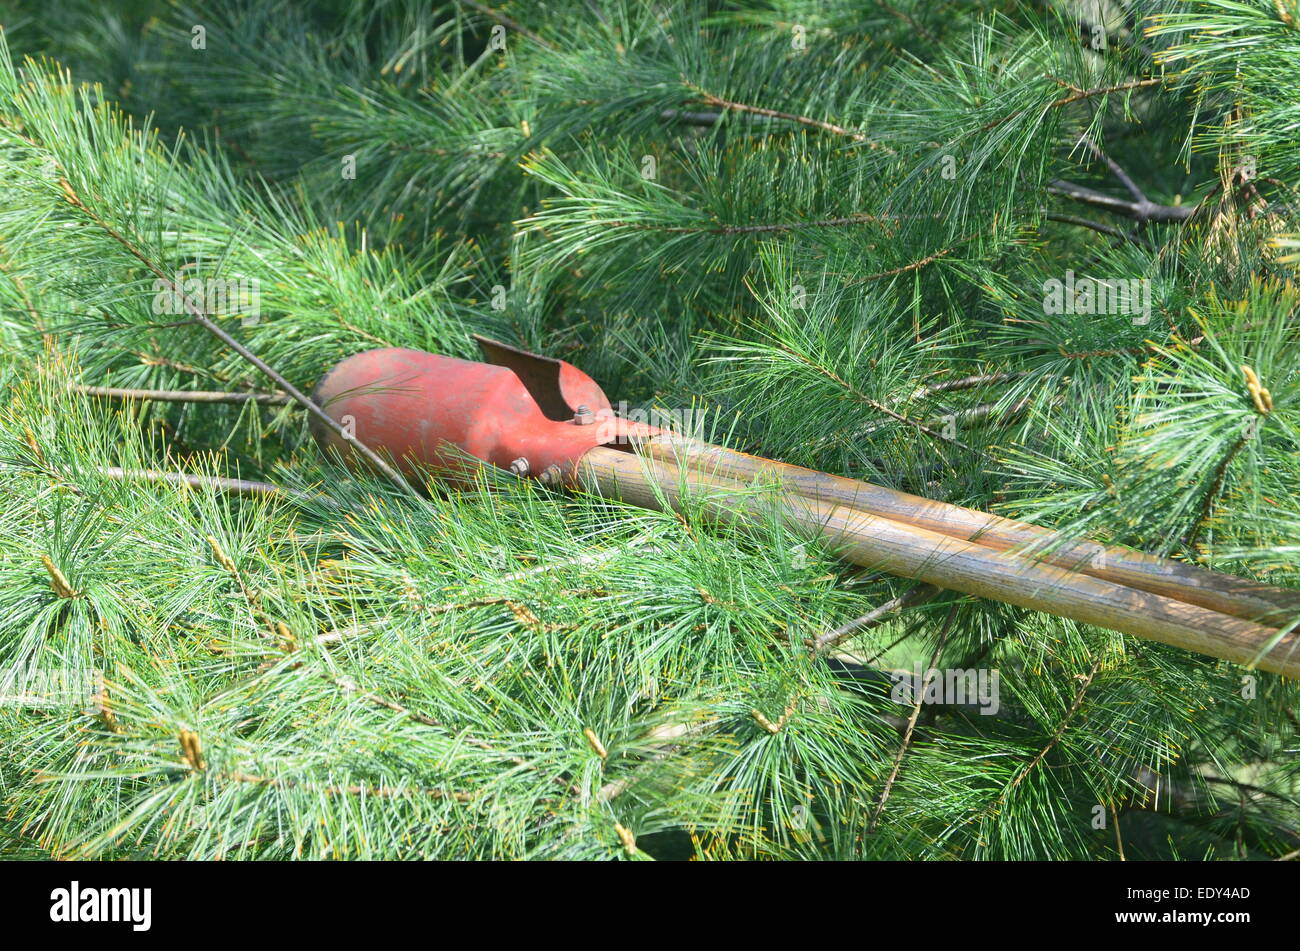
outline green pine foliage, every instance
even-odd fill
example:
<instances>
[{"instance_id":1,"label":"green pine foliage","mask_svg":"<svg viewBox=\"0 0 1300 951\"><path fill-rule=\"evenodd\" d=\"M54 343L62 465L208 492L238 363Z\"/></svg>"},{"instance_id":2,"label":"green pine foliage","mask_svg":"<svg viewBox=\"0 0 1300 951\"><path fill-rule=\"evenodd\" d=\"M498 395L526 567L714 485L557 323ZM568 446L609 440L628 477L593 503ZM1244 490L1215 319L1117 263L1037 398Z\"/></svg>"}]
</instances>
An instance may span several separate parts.
<instances>
[{"instance_id":1,"label":"green pine foliage","mask_svg":"<svg viewBox=\"0 0 1300 951\"><path fill-rule=\"evenodd\" d=\"M573 361L629 405L707 409L711 438L739 448L1282 585L1300 588L1299 138L1300 9L1293 0L567 2L365 0L158 2L0 3L0 855L123 858L1294 858L1300 845L1297 686L1284 678L1027 610L941 592L815 653L806 643L913 589L913 583L849 567L773 522L741 533L696 515L655 513L486 472L476 485L411 494L323 457L295 405L138 402L87 395L84 386L267 393L273 384L174 306L160 280L256 282L256 314L227 306L217 323L304 392L344 355L386 345L471 357L473 331ZM898 699L891 674L918 666L998 671L998 712ZM1044 289L1067 276L1147 282L1142 314L1048 308ZM221 478L271 483L276 490L234 492Z\"/></svg>"}]
</instances>

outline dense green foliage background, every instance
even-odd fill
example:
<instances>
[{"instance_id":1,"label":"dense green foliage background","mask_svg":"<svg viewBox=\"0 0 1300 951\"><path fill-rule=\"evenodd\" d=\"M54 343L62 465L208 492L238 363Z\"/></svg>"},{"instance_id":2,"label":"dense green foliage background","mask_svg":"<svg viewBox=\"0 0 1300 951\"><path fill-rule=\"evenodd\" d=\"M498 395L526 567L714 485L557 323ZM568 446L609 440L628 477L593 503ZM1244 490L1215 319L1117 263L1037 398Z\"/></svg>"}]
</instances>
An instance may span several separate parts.
<instances>
[{"instance_id":1,"label":"dense green foliage background","mask_svg":"<svg viewBox=\"0 0 1300 951\"><path fill-rule=\"evenodd\" d=\"M1294 587L1300 585L1300 393L1295 191L1300 185L1300 13L1293 0L711 2L338 0L103 3L0 3L6 49L0 60L0 691L0 848L8 856L182 857L1295 858L1300 817L1294 682L1002 604L942 594L813 657L803 643L910 589L910 582L851 569L772 526L739 537L688 514L679 518L485 475L482 487L415 499L321 457L296 407L123 402L85 395L75 385L240 391L270 384L183 314L158 314L156 273L257 280L261 315L222 314L220 324L304 391L342 356L389 344L470 357L472 331L571 360L632 406L707 409L715 438L740 448ZM916 665L999 670L1002 704L996 717L958 707L899 704L887 674ZM1151 317L1044 313L1043 283L1067 273L1151 282ZM257 479L308 494L257 496L115 475L110 467ZM1063 194L1064 182L1110 196L1114 211ZM1271 404L1251 394L1243 364L1270 390Z\"/></svg>"}]
</instances>

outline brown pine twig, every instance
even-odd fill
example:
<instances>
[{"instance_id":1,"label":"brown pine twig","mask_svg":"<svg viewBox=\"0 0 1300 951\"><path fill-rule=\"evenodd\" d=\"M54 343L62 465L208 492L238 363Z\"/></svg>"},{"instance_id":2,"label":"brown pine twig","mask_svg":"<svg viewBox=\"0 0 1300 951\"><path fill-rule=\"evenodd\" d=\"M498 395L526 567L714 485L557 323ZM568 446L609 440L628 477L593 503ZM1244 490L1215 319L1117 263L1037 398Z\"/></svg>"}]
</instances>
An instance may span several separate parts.
<instances>
[{"instance_id":1,"label":"brown pine twig","mask_svg":"<svg viewBox=\"0 0 1300 951\"><path fill-rule=\"evenodd\" d=\"M140 481L181 485L202 489L209 489L241 495L291 499L299 501L315 500L332 504L322 496L313 496L265 482L203 475L180 472L173 472L145 469L128 469L112 466L95 466L88 468L107 478L120 481Z\"/></svg>"},{"instance_id":2,"label":"brown pine twig","mask_svg":"<svg viewBox=\"0 0 1300 951\"><path fill-rule=\"evenodd\" d=\"M881 147L880 143L872 142L866 135L826 121L804 116L728 100L711 94L692 86L696 93L698 102L726 110L751 114L794 122L812 128L846 137L856 142L866 143L873 148Z\"/></svg>"},{"instance_id":3,"label":"brown pine twig","mask_svg":"<svg viewBox=\"0 0 1300 951\"><path fill-rule=\"evenodd\" d=\"M1230 465L1249 440L1249 434L1243 434L1229 449L1216 467L1210 484L1203 499L1197 518L1187 536L1185 543L1187 548L1194 549L1200 536L1211 520L1214 508L1226 478Z\"/></svg>"},{"instance_id":4,"label":"brown pine twig","mask_svg":"<svg viewBox=\"0 0 1300 951\"><path fill-rule=\"evenodd\" d=\"M951 444L963 449L971 448L954 437L948 436L927 426L923 423L899 413L863 393L833 371L810 360L783 344L779 344L779 348L800 363L844 389L865 404L896 421L912 427L934 439Z\"/></svg>"},{"instance_id":5,"label":"brown pine twig","mask_svg":"<svg viewBox=\"0 0 1300 951\"><path fill-rule=\"evenodd\" d=\"M815 654L823 654L833 649L850 637L885 623L907 608L925 603L937 597L944 590L931 584L920 584L864 614L841 625L834 629L808 641L808 645Z\"/></svg>"},{"instance_id":6,"label":"brown pine twig","mask_svg":"<svg viewBox=\"0 0 1300 951\"><path fill-rule=\"evenodd\" d=\"M1044 213L1044 219L1077 226L1121 240L1133 242L1151 250L1153 245L1144 239L1127 233L1115 227L1078 216L1055 213Z\"/></svg>"},{"instance_id":7,"label":"brown pine twig","mask_svg":"<svg viewBox=\"0 0 1300 951\"><path fill-rule=\"evenodd\" d=\"M182 391L123 388L74 384L71 389L77 394L133 401L149 401L214 404L240 404L253 403L265 405L294 405L293 399L286 394L272 393L210 391Z\"/></svg>"},{"instance_id":8,"label":"brown pine twig","mask_svg":"<svg viewBox=\"0 0 1300 951\"><path fill-rule=\"evenodd\" d=\"M476 797L472 793L457 791L448 792L432 788L408 789L354 785L341 786L335 785L320 786L291 779L281 779L236 771L219 775L218 779L263 786L283 790L302 790L329 795L348 795L362 797L370 796L387 799L412 798L418 796L433 799L451 799L458 802L471 802Z\"/></svg>"},{"instance_id":9,"label":"brown pine twig","mask_svg":"<svg viewBox=\"0 0 1300 951\"><path fill-rule=\"evenodd\" d=\"M862 276L849 282L847 286L852 286L858 284L890 277L917 270L952 253L956 248L970 240L968 237L958 242L958 243L903 266Z\"/></svg>"},{"instance_id":10,"label":"brown pine twig","mask_svg":"<svg viewBox=\"0 0 1300 951\"><path fill-rule=\"evenodd\" d=\"M739 235L778 233L812 227L836 227L866 223L891 221L892 217L865 213L832 218L804 221L748 224L740 225L722 223L707 225L683 226L665 226L620 220L609 221L610 227L622 227L634 230L651 231L669 234L694 234Z\"/></svg>"}]
</instances>

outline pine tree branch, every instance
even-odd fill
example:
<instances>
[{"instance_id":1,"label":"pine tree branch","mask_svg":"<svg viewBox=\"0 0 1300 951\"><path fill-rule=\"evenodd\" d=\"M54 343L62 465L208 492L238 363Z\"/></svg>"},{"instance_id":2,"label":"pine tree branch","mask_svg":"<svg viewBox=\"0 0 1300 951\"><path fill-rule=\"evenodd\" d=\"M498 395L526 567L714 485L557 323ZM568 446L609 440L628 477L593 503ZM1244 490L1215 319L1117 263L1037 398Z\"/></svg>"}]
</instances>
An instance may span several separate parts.
<instances>
[{"instance_id":1,"label":"pine tree branch","mask_svg":"<svg viewBox=\"0 0 1300 951\"><path fill-rule=\"evenodd\" d=\"M723 113L717 112L706 112L675 109L670 108L661 110L660 118L666 121L701 127L711 127L721 120Z\"/></svg>"},{"instance_id":2,"label":"pine tree branch","mask_svg":"<svg viewBox=\"0 0 1300 951\"><path fill-rule=\"evenodd\" d=\"M1050 194L1062 196L1081 203L1126 217L1135 218L1137 213L1136 202L1114 197L1092 189L1063 180L1057 179L1048 184L1046 191Z\"/></svg>"},{"instance_id":3,"label":"pine tree branch","mask_svg":"<svg viewBox=\"0 0 1300 951\"><path fill-rule=\"evenodd\" d=\"M1047 105L1047 109L1054 109L1099 96L1145 88L1162 84L1165 80L1159 76L1146 79L1131 81L1115 85L1083 89L1058 79L1053 80L1059 85L1071 90L1071 94L1054 100ZM979 128L980 133L990 131L1021 115L1030 110L1022 109L1007 114L989 122Z\"/></svg>"},{"instance_id":4,"label":"pine tree branch","mask_svg":"<svg viewBox=\"0 0 1300 951\"><path fill-rule=\"evenodd\" d=\"M914 261L906 265L856 278L848 282L846 286L851 286L915 271L948 255L962 245L970 241L973 236L969 236L961 239L953 245Z\"/></svg>"},{"instance_id":5,"label":"pine tree branch","mask_svg":"<svg viewBox=\"0 0 1300 951\"><path fill-rule=\"evenodd\" d=\"M1201 777L1206 783L1229 786L1235 789L1256 795L1267 797L1291 805L1300 805L1300 801L1288 795L1253 784L1240 781L1227 777L1204 775Z\"/></svg>"},{"instance_id":6,"label":"pine tree branch","mask_svg":"<svg viewBox=\"0 0 1300 951\"><path fill-rule=\"evenodd\" d=\"M896 421L912 427L932 438L967 450L971 448L954 437L950 437L927 426L922 422L910 418L891 409L868 396L849 383L833 371L814 362L782 343L777 343L779 348L800 363L844 389L861 402Z\"/></svg>"},{"instance_id":7,"label":"pine tree branch","mask_svg":"<svg viewBox=\"0 0 1300 951\"><path fill-rule=\"evenodd\" d=\"M1073 702L1047 742L1017 773L1009 785L978 814L982 816L997 808L1024 780L1036 766L1042 762L1063 737L1073 719L1083 704L1087 692L1101 666L1102 659L1099 655L1086 675L1077 675L1079 682Z\"/></svg>"},{"instance_id":8,"label":"pine tree branch","mask_svg":"<svg viewBox=\"0 0 1300 951\"><path fill-rule=\"evenodd\" d=\"M1010 406L1004 408L1001 403L992 402L961 409L947 415L924 420L924 425L939 430L946 426L971 425L991 420L1001 425L1008 425L1020 418L1032 402L1032 397L1026 396ZM887 428L888 424L877 422L854 431L852 435L856 437L865 437Z\"/></svg>"},{"instance_id":9,"label":"pine tree branch","mask_svg":"<svg viewBox=\"0 0 1300 951\"><path fill-rule=\"evenodd\" d=\"M877 6L906 23L919 35L931 43L938 43L938 38L928 29L907 12L899 9L884 0L875 0Z\"/></svg>"},{"instance_id":10,"label":"pine tree branch","mask_svg":"<svg viewBox=\"0 0 1300 951\"><path fill-rule=\"evenodd\" d=\"M198 376L207 376L222 382L228 382L227 378L209 368L201 368L182 363L163 356L135 351L130 351L132 355L137 357L144 366L161 366L174 370Z\"/></svg>"},{"instance_id":11,"label":"pine tree branch","mask_svg":"<svg viewBox=\"0 0 1300 951\"><path fill-rule=\"evenodd\" d=\"M1115 198L1091 189L1060 180L1052 181L1046 190L1051 194L1055 194L1127 217L1137 222L1141 226L1151 222L1182 222L1194 215L1198 206L1166 205L1150 201L1142 190L1125 170L1107 154L1087 135L1080 137L1080 142L1097 158L1103 161L1114 176L1132 196L1131 202ZM1081 223L1080 219L1072 223Z\"/></svg>"},{"instance_id":12,"label":"pine tree branch","mask_svg":"<svg viewBox=\"0 0 1300 951\"><path fill-rule=\"evenodd\" d=\"M31 319L34 327L40 332L45 333L45 327L43 318L36 308L23 279L20 275L13 273L7 265L0 264L0 272L9 278L19 296L28 315ZM0 246L0 255L7 260L10 256L8 251Z\"/></svg>"},{"instance_id":13,"label":"pine tree branch","mask_svg":"<svg viewBox=\"0 0 1300 951\"><path fill-rule=\"evenodd\" d=\"M1102 160L1113 174L1129 192L1135 202L1140 205L1149 203L1146 196L1124 169L1107 154L1087 135L1081 137L1080 141L1096 157Z\"/></svg>"},{"instance_id":14,"label":"pine tree branch","mask_svg":"<svg viewBox=\"0 0 1300 951\"><path fill-rule=\"evenodd\" d=\"M1046 189L1049 194L1057 195L1128 218L1142 224L1153 222L1181 222L1193 217L1199 205L1164 205L1145 199L1130 201L1113 197L1086 187L1058 179L1050 183Z\"/></svg>"},{"instance_id":15,"label":"pine tree branch","mask_svg":"<svg viewBox=\"0 0 1300 951\"><path fill-rule=\"evenodd\" d=\"M1102 357L1123 356L1142 356L1155 349L1155 347L1134 347L1114 349L1101 349L1089 351L1069 351L1057 346L1057 351L1061 357L1065 359L1084 360ZM1052 346L1046 341L1034 340L1033 343L1044 346Z\"/></svg>"},{"instance_id":16,"label":"pine tree branch","mask_svg":"<svg viewBox=\"0 0 1300 951\"><path fill-rule=\"evenodd\" d=\"M492 583L511 583L527 579L567 567L593 567L614 559L625 553L641 548L655 537L653 533L646 532L624 544L602 551L583 554L557 562L541 565L526 569L494 579Z\"/></svg>"},{"instance_id":17,"label":"pine tree branch","mask_svg":"<svg viewBox=\"0 0 1300 951\"><path fill-rule=\"evenodd\" d=\"M838 227L866 223L880 223L893 220L892 216L883 216L871 214L857 214L826 219L803 221L738 225L728 224L688 226L669 226L622 220L614 220L608 223L614 227L622 227L634 230L652 231L670 234L699 234L734 235L778 233L813 227Z\"/></svg>"},{"instance_id":18,"label":"pine tree branch","mask_svg":"<svg viewBox=\"0 0 1300 951\"><path fill-rule=\"evenodd\" d=\"M114 466L89 465L82 468L114 481L138 481L174 485L186 485L192 488L228 492L238 495L291 499L298 501L334 504L323 496L314 496L265 482L178 472L164 471L149 469L130 469ZM50 472L62 479L67 479L60 469L50 466ZM80 487L74 485L69 487L76 495L84 492Z\"/></svg>"},{"instance_id":19,"label":"pine tree branch","mask_svg":"<svg viewBox=\"0 0 1300 951\"><path fill-rule=\"evenodd\" d=\"M337 676L324 672L325 679L344 692L358 697L372 704L389 710L420 725L436 728L454 734L459 741L484 751L506 756L514 765L530 770L537 770L526 759L510 754L505 754L486 741L454 729L444 722L409 708L377 693L362 688L351 677ZM579 790L562 776L552 776L551 781L560 785L568 792L576 794Z\"/></svg>"},{"instance_id":20,"label":"pine tree branch","mask_svg":"<svg viewBox=\"0 0 1300 951\"><path fill-rule=\"evenodd\" d=\"M1118 812L1113 802L1109 804L1115 835L1117 853L1120 861L1127 861L1125 853Z\"/></svg>"},{"instance_id":21,"label":"pine tree branch","mask_svg":"<svg viewBox=\"0 0 1300 951\"><path fill-rule=\"evenodd\" d=\"M214 556L236 583L253 617L261 626L262 637L266 637L272 633L282 636L287 633L287 628L280 626L263 610L260 595L249 588L242 573L235 562L224 550L215 536L207 535L206 540Z\"/></svg>"},{"instance_id":22,"label":"pine tree branch","mask_svg":"<svg viewBox=\"0 0 1300 951\"><path fill-rule=\"evenodd\" d=\"M1057 180L1048 185L1047 192L1065 197L1127 217L1143 225L1151 222L1166 223L1186 221L1194 215L1199 205L1165 205L1145 200L1141 202L1124 201L1062 180Z\"/></svg>"},{"instance_id":23,"label":"pine tree branch","mask_svg":"<svg viewBox=\"0 0 1300 951\"><path fill-rule=\"evenodd\" d=\"M1115 85L1084 89L1057 79L1053 81L1071 90L1071 94L1051 102L1051 107L1057 108L1090 98L1103 95L1160 85L1165 81L1162 77L1152 77L1147 79L1135 80Z\"/></svg>"},{"instance_id":24,"label":"pine tree branch","mask_svg":"<svg viewBox=\"0 0 1300 951\"><path fill-rule=\"evenodd\" d=\"M1210 484L1202 501L1199 513L1185 540L1185 546L1190 550L1194 550L1200 536L1210 520L1228 471L1229 466L1249 440L1249 434L1243 434L1230 448L1217 465Z\"/></svg>"},{"instance_id":25,"label":"pine tree branch","mask_svg":"<svg viewBox=\"0 0 1300 951\"><path fill-rule=\"evenodd\" d=\"M607 782L598 791L594 798L596 802L604 804L612 801L637 783L639 775L675 754L681 747L676 741L693 733L700 733L713 728L722 722L722 718L714 716L701 721L669 723L651 730L641 738L642 742L650 741L650 757L634 770L631 775Z\"/></svg>"},{"instance_id":26,"label":"pine tree branch","mask_svg":"<svg viewBox=\"0 0 1300 951\"><path fill-rule=\"evenodd\" d=\"M283 391L347 443L353 446L373 465L412 498L419 499L419 495L401 474L361 441L349 433L312 400L208 317L193 301L165 272L140 249L83 202L66 179L60 179L60 184L67 202L80 211L105 233L145 266L174 295L178 296L186 310L194 321L277 384Z\"/></svg>"}]
</instances>

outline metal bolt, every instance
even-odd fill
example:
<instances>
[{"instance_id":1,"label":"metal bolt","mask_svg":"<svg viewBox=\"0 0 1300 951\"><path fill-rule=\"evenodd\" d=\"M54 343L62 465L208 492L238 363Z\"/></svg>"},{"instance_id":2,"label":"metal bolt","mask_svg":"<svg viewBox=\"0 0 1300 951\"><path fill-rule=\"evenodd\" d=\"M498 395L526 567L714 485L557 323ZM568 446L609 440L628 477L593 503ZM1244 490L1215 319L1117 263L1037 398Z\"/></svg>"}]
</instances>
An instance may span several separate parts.
<instances>
[{"instance_id":1,"label":"metal bolt","mask_svg":"<svg viewBox=\"0 0 1300 951\"><path fill-rule=\"evenodd\" d=\"M516 459L510 464L509 471L515 475L522 478L528 475L530 471L530 465L528 459L521 457Z\"/></svg>"},{"instance_id":2,"label":"metal bolt","mask_svg":"<svg viewBox=\"0 0 1300 951\"><path fill-rule=\"evenodd\" d=\"M573 420L576 425L583 426L593 424L595 420L592 412L589 406L582 404L577 407Z\"/></svg>"},{"instance_id":3,"label":"metal bolt","mask_svg":"<svg viewBox=\"0 0 1300 951\"><path fill-rule=\"evenodd\" d=\"M562 471L559 465L553 464L543 471L539 478L542 483L546 485L553 485L558 483L562 477Z\"/></svg>"}]
</instances>

